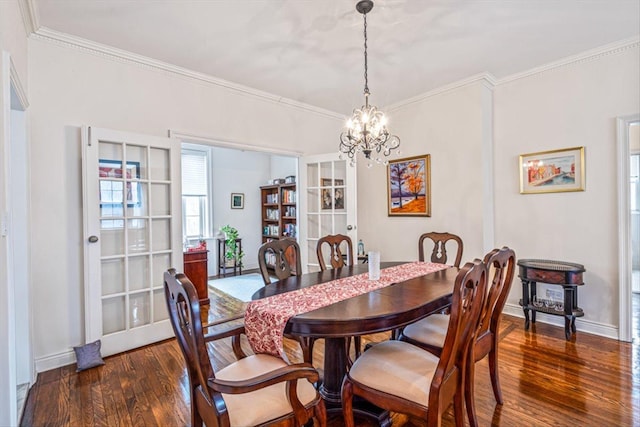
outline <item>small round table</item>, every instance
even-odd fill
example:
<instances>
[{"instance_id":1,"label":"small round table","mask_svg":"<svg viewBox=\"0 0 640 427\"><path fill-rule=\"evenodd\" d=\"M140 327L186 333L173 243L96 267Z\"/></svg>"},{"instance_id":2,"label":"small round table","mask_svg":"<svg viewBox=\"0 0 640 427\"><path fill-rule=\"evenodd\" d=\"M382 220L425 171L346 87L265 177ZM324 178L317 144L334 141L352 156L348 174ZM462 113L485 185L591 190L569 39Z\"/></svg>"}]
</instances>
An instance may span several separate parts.
<instances>
[{"instance_id":1,"label":"small round table","mask_svg":"<svg viewBox=\"0 0 640 427\"><path fill-rule=\"evenodd\" d=\"M525 319L525 330L529 330L530 322L529 315L531 311L531 319L534 324L536 320L536 312L542 312L548 314L564 316L565 320L565 336L568 341L576 331L575 318L584 316L584 312L577 304L577 287L584 285L582 274L586 271L583 265L569 262L535 259L522 259L517 262L519 269L519 276L522 282L523 289L520 304L523 308ZM537 298L537 282L563 286L564 296L562 310L555 306L540 304Z\"/></svg>"}]
</instances>

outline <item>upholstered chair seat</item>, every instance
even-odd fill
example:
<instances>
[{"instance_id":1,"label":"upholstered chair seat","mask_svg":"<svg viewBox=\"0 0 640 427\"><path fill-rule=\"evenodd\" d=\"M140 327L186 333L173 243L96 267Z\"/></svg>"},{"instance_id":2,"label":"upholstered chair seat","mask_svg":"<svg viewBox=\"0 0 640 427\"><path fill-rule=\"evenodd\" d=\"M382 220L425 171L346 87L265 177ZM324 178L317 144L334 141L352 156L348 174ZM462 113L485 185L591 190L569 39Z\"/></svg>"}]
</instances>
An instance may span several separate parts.
<instances>
[{"instance_id":1,"label":"upholstered chair seat","mask_svg":"<svg viewBox=\"0 0 640 427\"><path fill-rule=\"evenodd\" d=\"M230 425L239 427L260 425L270 420L276 419L294 412L286 396L286 383L278 383L271 386L251 392L240 394L228 394L222 393L230 418ZM287 365L283 360L269 355L259 354L246 357L218 371L216 375L217 380L236 381L248 380L273 371ZM315 400L318 393L311 383L305 380L297 382L297 393L301 403L306 406Z\"/></svg>"},{"instance_id":2,"label":"upholstered chair seat","mask_svg":"<svg viewBox=\"0 0 640 427\"><path fill-rule=\"evenodd\" d=\"M390 340L374 345L366 351L367 357L356 359L349 372L350 377L362 385L408 400L427 407L430 385L439 361L438 357L415 346L401 341Z\"/></svg>"}]
</instances>

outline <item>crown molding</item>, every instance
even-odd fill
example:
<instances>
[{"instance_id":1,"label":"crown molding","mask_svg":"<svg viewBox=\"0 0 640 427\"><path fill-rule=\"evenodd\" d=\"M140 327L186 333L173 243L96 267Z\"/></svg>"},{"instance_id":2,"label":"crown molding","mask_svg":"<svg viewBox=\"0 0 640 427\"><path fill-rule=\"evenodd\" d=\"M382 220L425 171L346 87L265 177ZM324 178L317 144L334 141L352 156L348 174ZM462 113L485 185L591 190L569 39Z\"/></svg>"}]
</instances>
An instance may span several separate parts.
<instances>
[{"instance_id":1,"label":"crown molding","mask_svg":"<svg viewBox=\"0 0 640 427\"><path fill-rule=\"evenodd\" d=\"M39 27L39 24L37 16L35 3L31 0L18 0L18 3L23 21L24 27L27 35L30 35L36 32Z\"/></svg>"},{"instance_id":2,"label":"crown molding","mask_svg":"<svg viewBox=\"0 0 640 427\"><path fill-rule=\"evenodd\" d=\"M530 77L541 74L561 68L599 59L613 54L617 54L635 48L640 48L640 37L633 37L593 49L550 63L519 73L498 79L488 72L483 73L437 88L433 90L385 107L383 108L388 112L400 109L437 95L463 87L470 84L479 83L491 90L496 87L505 84L521 79Z\"/></svg>"},{"instance_id":3,"label":"crown molding","mask_svg":"<svg viewBox=\"0 0 640 427\"><path fill-rule=\"evenodd\" d=\"M156 69L203 82L217 86L258 99L320 115L329 118L343 120L343 115L321 108L248 87L174 65L147 57L78 37L60 32L44 27L39 27L33 34L34 38L56 43L86 51L110 59Z\"/></svg>"},{"instance_id":4,"label":"crown molding","mask_svg":"<svg viewBox=\"0 0 640 427\"><path fill-rule=\"evenodd\" d=\"M425 100L431 97L444 93L455 90L468 85L473 84L478 82L489 89L493 89L497 84L496 78L491 74L486 72L484 73L478 74L437 88L433 90L387 106L383 108L388 111L394 111Z\"/></svg>"},{"instance_id":5,"label":"crown molding","mask_svg":"<svg viewBox=\"0 0 640 427\"><path fill-rule=\"evenodd\" d=\"M613 54L617 54L633 48L640 48L640 37L633 37L586 51L579 54L567 57L523 72L510 75L498 80L497 85L501 85L525 78L570 66L599 59Z\"/></svg>"}]
</instances>

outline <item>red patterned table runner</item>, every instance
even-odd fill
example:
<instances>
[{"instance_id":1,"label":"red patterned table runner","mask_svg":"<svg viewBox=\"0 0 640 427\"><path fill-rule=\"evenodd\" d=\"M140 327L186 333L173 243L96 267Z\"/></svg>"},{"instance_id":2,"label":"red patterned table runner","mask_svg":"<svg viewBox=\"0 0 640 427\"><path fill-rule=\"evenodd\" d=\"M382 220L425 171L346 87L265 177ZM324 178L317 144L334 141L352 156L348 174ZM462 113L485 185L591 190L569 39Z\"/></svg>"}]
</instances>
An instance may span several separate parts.
<instances>
[{"instance_id":1,"label":"red patterned table runner","mask_svg":"<svg viewBox=\"0 0 640 427\"><path fill-rule=\"evenodd\" d=\"M288 320L295 315L312 311L319 308L384 287L410 279L448 268L448 265L420 262L415 262L382 269L379 280L369 280L367 273L335 280L325 283L249 302L245 314L245 331L254 353L266 353L281 357L287 361L283 346L283 333Z\"/></svg>"}]
</instances>

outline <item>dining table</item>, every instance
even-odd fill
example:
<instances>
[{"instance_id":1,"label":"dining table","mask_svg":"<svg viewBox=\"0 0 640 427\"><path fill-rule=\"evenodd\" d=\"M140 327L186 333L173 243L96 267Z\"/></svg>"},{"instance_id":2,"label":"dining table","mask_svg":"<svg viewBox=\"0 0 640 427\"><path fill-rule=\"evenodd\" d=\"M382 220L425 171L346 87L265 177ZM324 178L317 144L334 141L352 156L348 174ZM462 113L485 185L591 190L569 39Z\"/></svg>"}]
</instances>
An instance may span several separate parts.
<instances>
[{"instance_id":1,"label":"dining table","mask_svg":"<svg viewBox=\"0 0 640 427\"><path fill-rule=\"evenodd\" d=\"M341 409L341 387L343 379L350 365L346 342L347 338L387 331L392 331L444 309L449 305L455 280L460 268L442 265L435 267L438 270L382 286L370 291L319 307L310 311L298 313L288 318L283 333L297 337L323 339L325 343L324 358L324 374L319 390L329 411ZM368 264L356 264L339 268L307 273L274 282L262 288L253 294L251 302L292 292L304 294L301 290L324 284L339 283L341 279L357 276L367 279ZM354 413L377 419L379 425L389 425L388 413L364 402L354 405ZM382 274L389 269L401 270L411 264L406 262L380 262Z\"/></svg>"}]
</instances>

